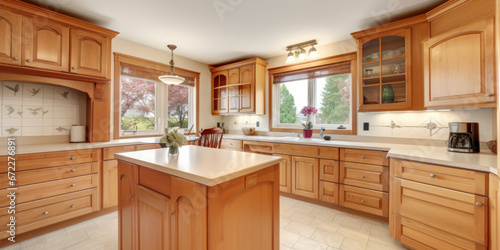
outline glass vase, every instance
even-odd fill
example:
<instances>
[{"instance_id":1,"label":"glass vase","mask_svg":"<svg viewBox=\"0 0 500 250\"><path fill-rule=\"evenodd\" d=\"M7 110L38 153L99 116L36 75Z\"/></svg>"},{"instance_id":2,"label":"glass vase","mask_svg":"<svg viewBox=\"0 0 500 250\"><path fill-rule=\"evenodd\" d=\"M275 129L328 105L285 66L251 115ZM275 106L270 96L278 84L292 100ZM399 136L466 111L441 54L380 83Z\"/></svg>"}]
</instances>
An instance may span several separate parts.
<instances>
[{"instance_id":1,"label":"glass vase","mask_svg":"<svg viewBox=\"0 0 500 250\"><path fill-rule=\"evenodd\" d=\"M169 148L168 155L171 156L177 156L179 153L179 147L175 146L170 146Z\"/></svg>"}]
</instances>

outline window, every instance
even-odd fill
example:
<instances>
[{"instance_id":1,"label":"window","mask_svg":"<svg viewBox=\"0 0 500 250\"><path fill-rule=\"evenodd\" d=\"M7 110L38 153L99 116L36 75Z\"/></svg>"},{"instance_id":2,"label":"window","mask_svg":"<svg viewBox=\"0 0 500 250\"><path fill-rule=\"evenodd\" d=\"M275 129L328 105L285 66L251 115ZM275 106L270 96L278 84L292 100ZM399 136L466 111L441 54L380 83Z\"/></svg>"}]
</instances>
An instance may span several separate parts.
<instances>
[{"instance_id":1,"label":"window","mask_svg":"<svg viewBox=\"0 0 500 250\"><path fill-rule=\"evenodd\" d=\"M271 131L284 132L302 130L307 117L300 113L304 106L312 106L318 109L318 113L314 117L314 129L326 128L329 133L354 134L356 129L355 118L355 94L356 92L351 67L356 66L354 57L353 60L318 66L301 68L295 65L294 70L288 71L286 68L291 66L277 68L268 70L271 76L272 82L271 90L272 94L271 107L272 115L271 119L272 125Z\"/></svg>"},{"instance_id":2,"label":"window","mask_svg":"<svg viewBox=\"0 0 500 250\"><path fill-rule=\"evenodd\" d=\"M114 136L115 139L120 138L138 136L156 136L161 135L166 127L176 127L188 129L197 123L196 101L197 89L197 82L200 74L180 69L183 73L178 73L176 68L175 74L179 75L185 78L185 82L178 85L167 85L158 80L158 76L165 74L167 66L121 55L117 58L127 61L114 60L119 66L114 68L119 68L118 77L115 81L115 96L119 97L119 101L115 103ZM196 132L197 126L192 130ZM115 53L115 60L117 56Z\"/></svg>"}]
</instances>

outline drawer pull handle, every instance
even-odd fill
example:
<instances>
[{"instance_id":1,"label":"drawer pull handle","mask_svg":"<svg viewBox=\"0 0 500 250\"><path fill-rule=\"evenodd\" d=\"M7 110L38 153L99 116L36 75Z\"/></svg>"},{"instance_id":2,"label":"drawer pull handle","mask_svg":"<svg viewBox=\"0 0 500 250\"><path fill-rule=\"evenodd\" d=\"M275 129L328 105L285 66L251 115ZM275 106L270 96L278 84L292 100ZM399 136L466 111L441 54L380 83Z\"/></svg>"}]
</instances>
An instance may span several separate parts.
<instances>
[{"instance_id":1,"label":"drawer pull handle","mask_svg":"<svg viewBox=\"0 0 500 250\"><path fill-rule=\"evenodd\" d=\"M70 185L73 187L74 187L77 185L75 184Z\"/></svg>"},{"instance_id":2,"label":"drawer pull handle","mask_svg":"<svg viewBox=\"0 0 500 250\"><path fill-rule=\"evenodd\" d=\"M48 213L48 211L46 211L42 214L47 215Z\"/></svg>"},{"instance_id":3,"label":"drawer pull handle","mask_svg":"<svg viewBox=\"0 0 500 250\"><path fill-rule=\"evenodd\" d=\"M366 201L362 200L361 199L361 203L364 203Z\"/></svg>"},{"instance_id":4,"label":"drawer pull handle","mask_svg":"<svg viewBox=\"0 0 500 250\"><path fill-rule=\"evenodd\" d=\"M129 197L132 198L134 196L130 194Z\"/></svg>"},{"instance_id":5,"label":"drawer pull handle","mask_svg":"<svg viewBox=\"0 0 500 250\"><path fill-rule=\"evenodd\" d=\"M484 205L480 202L476 202L476 206L481 207Z\"/></svg>"},{"instance_id":6,"label":"drawer pull handle","mask_svg":"<svg viewBox=\"0 0 500 250\"><path fill-rule=\"evenodd\" d=\"M31 59L26 59L26 62L30 63L31 61Z\"/></svg>"},{"instance_id":7,"label":"drawer pull handle","mask_svg":"<svg viewBox=\"0 0 500 250\"><path fill-rule=\"evenodd\" d=\"M71 67L72 70L76 70L76 67Z\"/></svg>"},{"instance_id":8,"label":"drawer pull handle","mask_svg":"<svg viewBox=\"0 0 500 250\"><path fill-rule=\"evenodd\" d=\"M18 59L18 57L13 57L13 60L17 61Z\"/></svg>"},{"instance_id":9,"label":"drawer pull handle","mask_svg":"<svg viewBox=\"0 0 500 250\"><path fill-rule=\"evenodd\" d=\"M70 160L74 160L75 158L76 157L71 157Z\"/></svg>"},{"instance_id":10,"label":"drawer pull handle","mask_svg":"<svg viewBox=\"0 0 500 250\"><path fill-rule=\"evenodd\" d=\"M365 178L365 174L364 176L362 173L361 178Z\"/></svg>"},{"instance_id":11,"label":"drawer pull handle","mask_svg":"<svg viewBox=\"0 0 500 250\"><path fill-rule=\"evenodd\" d=\"M76 205L71 205L71 208L74 208L75 206Z\"/></svg>"},{"instance_id":12,"label":"drawer pull handle","mask_svg":"<svg viewBox=\"0 0 500 250\"><path fill-rule=\"evenodd\" d=\"M77 169L72 169L71 172L75 172L76 170Z\"/></svg>"},{"instance_id":13,"label":"drawer pull handle","mask_svg":"<svg viewBox=\"0 0 500 250\"><path fill-rule=\"evenodd\" d=\"M431 179L432 178L435 178L437 176L434 174L430 174Z\"/></svg>"},{"instance_id":14,"label":"drawer pull handle","mask_svg":"<svg viewBox=\"0 0 500 250\"><path fill-rule=\"evenodd\" d=\"M365 159L365 156L361 156L362 159Z\"/></svg>"}]
</instances>

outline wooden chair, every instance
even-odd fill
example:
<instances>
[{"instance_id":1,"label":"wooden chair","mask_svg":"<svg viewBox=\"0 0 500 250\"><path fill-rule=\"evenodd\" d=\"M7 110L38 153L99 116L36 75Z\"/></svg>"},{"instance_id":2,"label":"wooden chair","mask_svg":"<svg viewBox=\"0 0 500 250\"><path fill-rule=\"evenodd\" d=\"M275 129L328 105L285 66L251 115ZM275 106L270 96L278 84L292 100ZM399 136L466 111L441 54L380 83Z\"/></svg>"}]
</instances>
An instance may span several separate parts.
<instances>
[{"instance_id":1,"label":"wooden chair","mask_svg":"<svg viewBox=\"0 0 500 250\"><path fill-rule=\"evenodd\" d=\"M212 128L210 129L205 129L200 132L200 135L198 141L198 146L208 147L215 148L220 148L222 140L223 134L221 129L219 128Z\"/></svg>"}]
</instances>

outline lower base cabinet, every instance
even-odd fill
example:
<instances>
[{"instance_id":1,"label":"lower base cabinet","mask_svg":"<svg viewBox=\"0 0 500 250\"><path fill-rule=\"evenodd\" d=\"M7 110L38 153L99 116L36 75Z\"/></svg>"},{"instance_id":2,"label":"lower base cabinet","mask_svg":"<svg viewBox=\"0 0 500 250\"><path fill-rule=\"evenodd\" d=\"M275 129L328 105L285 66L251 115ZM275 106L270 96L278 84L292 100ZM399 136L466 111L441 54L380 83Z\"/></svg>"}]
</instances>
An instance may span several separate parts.
<instances>
[{"instance_id":1,"label":"lower base cabinet","mask_svg":"<svg viewBox=\"0 0 500 250\"><path fill-rule=\"evenodd\" d=\"M389 195L388 193L371 190L357 187L340 184L339 187L339 205L360 211L384 217L388 217L389 211Z\"/></svg>"},{"instance_id":2,"label":"lower base cabinet","mask_svg":"<svg viewBox=\"0 0 500 250\"><path fill-rule=\"evenodd\" d=\"M319 200L338 205L339 203L339 184L325 181L320 181Z\"/></svg>"},{"instance_id":3,"label":"lower base cabinet","mask_svg":"<svg viewBox=\"0 0 500 250\"><path fill-rule=\"evenodd\" d=\"M314 158L300 157L292 156L292 193L298 195L310 198L317 199L319 198L319 160Z\"/></svg>"},{"instance_id":4,"label":"lower base cabinet","mask_svg":"<svg viewBox=\"0 0 500 250\"><path fill-rule=\"evenodd\" d=\"M209 249L220 250L235 249L248 250L261 249L266 250L279 249L279 166L277 165L210 187L153 170L119 161L119 233L120 249L179 249L204 250Z\"/></svg>"},{"instance_id":5,"label":"lower base cabinet","mask_svg":"<svg viewBox=\"0 0 500 250\"><path fill-rule=\"evenodd\" d=\"M489 178L489 193L490 215L490 249L500 249L500 178L495 175L490 173Z\"/></svg>"},{"instance_id":6,"label":"lower base cabinet","mask_svg":"<svg viewBox=\"0 0 500 250\"><path fill-rule=\"evenodd\" d=\"M292 179L292 172L291 174L292 168L291 164L292 162L292 157L287 155L284 155L274 154L274 156L282 157L283 158L279 165L280 171L280 191L283 192L291 193L292 183L291 185Z\"/></svg>"}]
</instances>

